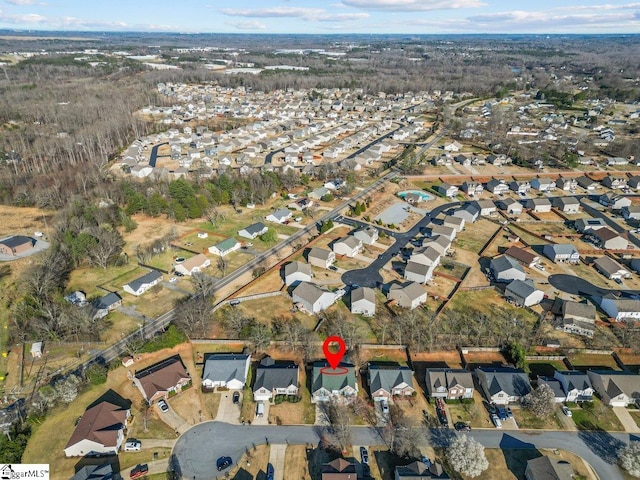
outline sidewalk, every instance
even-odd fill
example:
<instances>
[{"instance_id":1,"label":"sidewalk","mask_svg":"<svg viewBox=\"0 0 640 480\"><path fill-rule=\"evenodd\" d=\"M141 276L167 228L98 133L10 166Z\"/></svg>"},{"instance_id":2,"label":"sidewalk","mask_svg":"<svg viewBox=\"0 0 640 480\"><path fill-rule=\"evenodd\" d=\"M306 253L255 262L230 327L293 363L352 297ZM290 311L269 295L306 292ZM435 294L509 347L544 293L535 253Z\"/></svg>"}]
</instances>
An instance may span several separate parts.
<instances>
[{"instance_id":1,"label":"sidewalk","mask_svg":"<svg viewBox=\"0 0 640 480\"><path fill-rule=\"evenodd\" d=\"M624 432L635 433L640 433L640 429L636 423L634 419L626 408L622 407L612 407L614 412L624 428Z\"/></svg>"},{"instance_id":2,"label":"sidewalk","mask_svg":"<svg viewBox=\"0 0 640 480\"><path fill-rule=\"evenodd\" d=\"M285 457L287 445L283 444L279 444L275 445L271 445L270 450L269 463L273 466L274 470L274 480L284 480L285 461Z\"/></svg>"}]
</instances>

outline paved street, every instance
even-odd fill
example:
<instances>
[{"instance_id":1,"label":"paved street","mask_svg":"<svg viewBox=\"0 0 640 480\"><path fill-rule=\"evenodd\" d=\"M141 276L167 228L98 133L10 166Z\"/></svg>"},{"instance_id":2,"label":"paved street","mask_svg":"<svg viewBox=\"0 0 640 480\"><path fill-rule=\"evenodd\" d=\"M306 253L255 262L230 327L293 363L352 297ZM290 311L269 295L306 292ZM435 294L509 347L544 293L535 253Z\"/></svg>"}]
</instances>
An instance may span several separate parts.
<instances>
[{"instance_id":1,"label":"paved street","mask_svg":"<svg viewBox=\"0 0 640 480\"><path fill-rule=\"evenodd\" d=\"M231 456L234 462L239 461L245 451L268 440L272 444L318 444L323 428L316 426L240 426L224 424L219 422L205 422L191 428L177 442L173 452L173 464L175 471L185 478L205 479L211 477L211 470L217 458L224 455ZM628 433L587 432L531 431L522 430L505 432L494 429L475 429L469 434L489 448L564 449L583 457L595 470L602 480L624 480L615 462L617 450L632 438ZM353 426L352 431L353 444L366 446L383 444L376 428ZM424 445L446 446L456 434L453 429L433 429L425 431Z\"/></svg>"}]
</instances>

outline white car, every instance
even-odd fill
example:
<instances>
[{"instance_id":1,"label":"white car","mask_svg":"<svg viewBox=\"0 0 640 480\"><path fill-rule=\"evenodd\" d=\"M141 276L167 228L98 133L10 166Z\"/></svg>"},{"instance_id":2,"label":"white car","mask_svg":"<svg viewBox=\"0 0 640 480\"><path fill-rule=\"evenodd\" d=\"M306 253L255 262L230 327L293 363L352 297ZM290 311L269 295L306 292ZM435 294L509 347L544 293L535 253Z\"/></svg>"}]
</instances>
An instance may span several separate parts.
<instances>
[{"instance_id":1,"label":"white car","mask_svg":"<svg viewBox=\"0 0 640 480\"><path fill-rule=\"evenodd\" d=\"M386 401L382 401L381 404L382 413L386 415L387 414L389 414L389 406L387 402Z\"/></svg>"},{"instance_id":2,"label":"white car","mask_svg":"<svg viewBox=\"0 0 640 480\"><path fill-rule=\"evenodd\" d=\"M567 406L563 406L562 409L563 414L567 416L568 417L572 417L572 412Z\"/></svg>"},{"instance_id":3,"label":"white car","mask_svg":"<svg viewBox=\"0 0 640 480\"><path fill-rule=\"evenodd\" d=\"M491 419L496 428L502 428L502 424L500 419L497 414L492 414L491 417Z\"/></svg>"},{"instance_id":4,"label":"white car","mask_svg":"<svg viewBox=\"0 0 640 480\"><path fill-rule=\"evenodd\" d=\"M125 444L124 449L124 451L140 451L141 447L141 442L138 440L133 439L129 439Z\"/></svg>"},{"instance_id":5,"label":"white car","mask_svg":"<svg viewBox=\"0 0 640 480\"><path fill-rule=\"evenodd\" d=\"M169 280L170 283L175 283L177 281L177 277L171 277Z\"/></svg>"}]
</instances>

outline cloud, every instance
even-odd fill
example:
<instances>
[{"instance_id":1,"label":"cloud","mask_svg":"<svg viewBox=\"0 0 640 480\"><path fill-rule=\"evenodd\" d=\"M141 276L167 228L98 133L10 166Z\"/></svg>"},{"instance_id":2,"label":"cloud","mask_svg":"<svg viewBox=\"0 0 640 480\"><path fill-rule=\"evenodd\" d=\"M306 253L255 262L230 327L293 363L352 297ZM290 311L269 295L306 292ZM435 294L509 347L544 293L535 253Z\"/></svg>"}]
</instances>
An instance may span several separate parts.
<instances>
[{"instance_id":1,"label":"cloud","mask_svg":"<svg viewBox=\"0 0 640 480\"><path fill-rule=\"evenodd\" d=\"M38 27L65 30L69 29L88 30L131 31L182 31L185 29L169 25L147 24L142 24L130 25L123 21L108 21L78 18L69 16L61 17L51 17L39 14L12 14L6 13L0 10L0 23L23 26Z\"/></svg>"},{"instance_id":2,"label":"cloud","mask_svg":"<svg viewBox=\"0 0 640 480\"><path fill-rule=\"evenodd\" d=\"M299 18L307 21L322 22L338 22L359 20L368 18L369 14L364 12L358 13L342 13L336 14L330 13L323 9L317 8L291 7L271 7L273 8L251 9L237 9L229 8L221 9L220 12L226 15L231 16L253 18Z\"/></svg>"},{"instance_id":3,"label":"cloud","mask_svg":"<svg viewBox=\"0 0 640 480\"><path fill-rule=\"evenodd\" d=\"M408 11L422 11L443 10L467 8L475 8L485 6L487 4L480 0L386 0L342 0L342 3L347 6L364 9L376 10L395 11L399 12Z\"/></svg>"},{"instance_id":4,"label":"cloud","mask_svg":"<svg viewBox=\"0 0 640 480\"><path fill-rule=\"evenodd\" d=\"M38 2L35 0L5 0L5 2L9 4L22 6L37 5L43 6L47 4L44 2Z\"/></svg>"},{"instance_id":5,"label":"cloud","mask_svg":"<svg viewBox=\"0 0 640 480\"><path fill-rule=\"evenodd\" d=\"M234 22L227 22L227 24L241 30L264 30L268 27L265 24L256 20L250 21Z\"/></svg>"}]
</instances>

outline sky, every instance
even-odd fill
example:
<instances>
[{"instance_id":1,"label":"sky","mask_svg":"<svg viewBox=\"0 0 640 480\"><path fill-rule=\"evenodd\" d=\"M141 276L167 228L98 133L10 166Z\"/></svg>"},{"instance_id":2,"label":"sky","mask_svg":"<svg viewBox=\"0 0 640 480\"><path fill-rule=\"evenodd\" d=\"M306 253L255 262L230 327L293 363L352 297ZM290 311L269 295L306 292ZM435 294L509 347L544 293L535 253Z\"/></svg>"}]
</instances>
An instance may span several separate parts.
<instances>
[{"instance_id":1,"label":"sky","mask_svg":"<svg viewBox=\"0 0 640 480\"><path fill-rule=\"evenodd\" d=\"M448 33L640 33L640 2L597 0L311 0L0 0L0 28L26 30L113 31L156 31L194 33L306 33L310 34L353 33L439 34Z\"/></svg>"}]
</instances>

